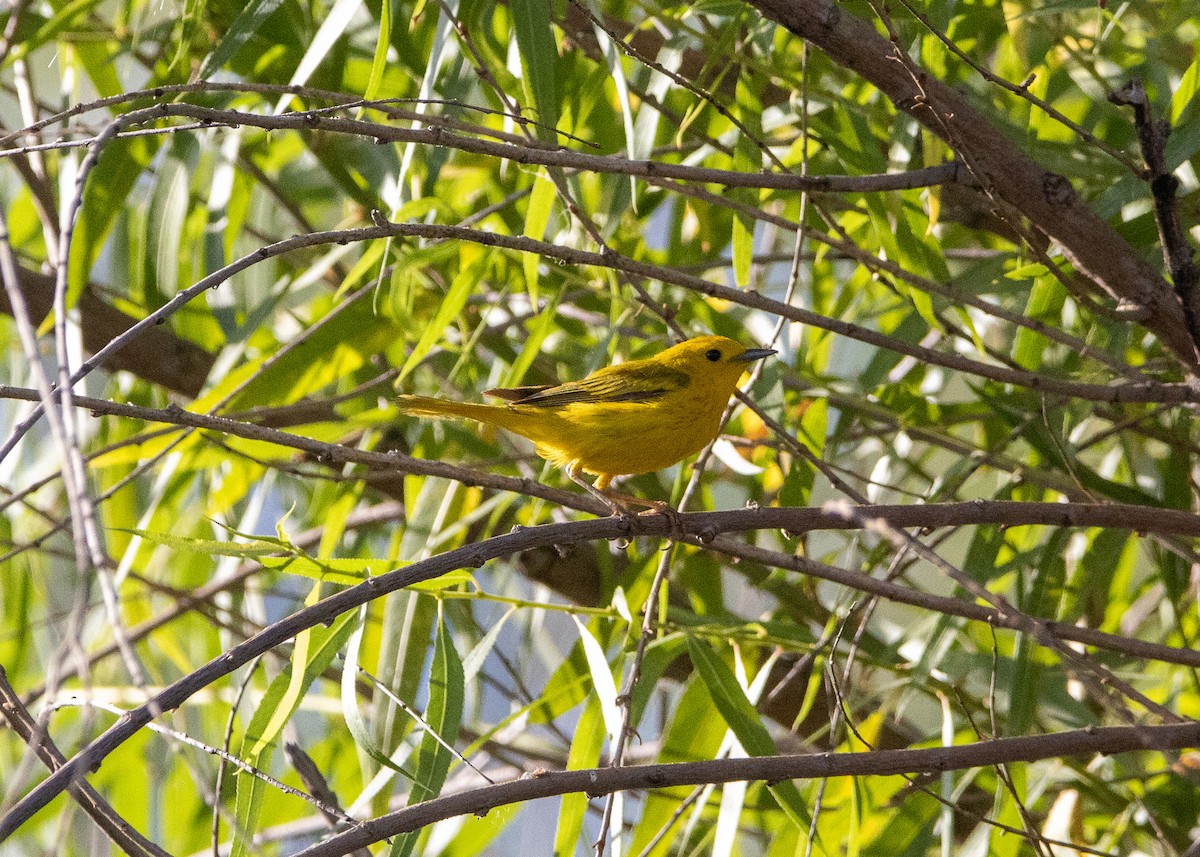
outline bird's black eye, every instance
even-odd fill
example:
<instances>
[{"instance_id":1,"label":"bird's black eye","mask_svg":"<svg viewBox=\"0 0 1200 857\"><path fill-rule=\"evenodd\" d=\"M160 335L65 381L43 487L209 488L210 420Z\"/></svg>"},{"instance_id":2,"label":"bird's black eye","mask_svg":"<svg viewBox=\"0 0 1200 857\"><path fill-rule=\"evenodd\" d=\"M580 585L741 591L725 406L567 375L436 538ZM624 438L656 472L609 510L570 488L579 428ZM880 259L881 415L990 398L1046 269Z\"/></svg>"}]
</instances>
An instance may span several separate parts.
<instances>
[{"instance_id":1,"label":"bird's black eye","mask_svg":"<svg viewBox=\"0 0 1200 857\"><path fill-rule=\"evenodd\" d=\"M712 362L716 362L720 360L722 356L721 350L714 348L705 352L705 358Z\"/></svg>"}]
</instances>

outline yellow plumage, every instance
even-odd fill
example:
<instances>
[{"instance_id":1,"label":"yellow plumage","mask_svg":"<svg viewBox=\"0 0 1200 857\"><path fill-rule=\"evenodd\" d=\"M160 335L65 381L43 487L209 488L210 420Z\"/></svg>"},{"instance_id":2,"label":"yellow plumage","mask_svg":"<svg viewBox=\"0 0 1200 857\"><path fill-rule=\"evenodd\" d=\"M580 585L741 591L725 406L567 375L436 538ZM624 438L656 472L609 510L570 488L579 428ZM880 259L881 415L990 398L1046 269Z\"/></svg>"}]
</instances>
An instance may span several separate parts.
<instances>
[{"instance_id":1,"label":"yellow plumage","mask_svg":"<svg viewBox=\"0 0 1200 857\"><path fill-rule=\"evenodd\" d=\"M602 369L579 381L556 386L490 390L486 394L509 400L502 404L463 403L418 396L400 396L398 402L404 413L420 416L465 418L511 431L533 441L538 454L590 489L577 475L580 471L596 475L595 489L604 493L614 476L658 471L696 453L718 436L722 413L748 363L775 352L764 349L749 350L727 337L705 336L682 342L649 359L630 361Z\"/></svg>"}]
</instances>

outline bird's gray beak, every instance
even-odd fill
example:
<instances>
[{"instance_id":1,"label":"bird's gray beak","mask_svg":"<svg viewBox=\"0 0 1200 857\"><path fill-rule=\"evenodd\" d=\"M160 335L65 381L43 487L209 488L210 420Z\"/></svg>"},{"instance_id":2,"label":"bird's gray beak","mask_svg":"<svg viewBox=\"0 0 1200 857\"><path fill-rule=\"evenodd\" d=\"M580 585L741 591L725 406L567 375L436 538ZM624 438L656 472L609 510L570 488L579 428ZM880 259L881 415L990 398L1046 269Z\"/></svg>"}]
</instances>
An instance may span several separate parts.
<instances>
[{"instance_id":1,"label":"bird's gray beak","mask_svg":"<svg viewBox=\"0 0 1200 857\"><path fill-rule=\"evenodd\" d=\"M731 359L735 362L751 362L759 360L769 356L775 354L777 350L769 349L753 348L755 349L749 349L742 354Z\"/></svg>"}]
</instances>

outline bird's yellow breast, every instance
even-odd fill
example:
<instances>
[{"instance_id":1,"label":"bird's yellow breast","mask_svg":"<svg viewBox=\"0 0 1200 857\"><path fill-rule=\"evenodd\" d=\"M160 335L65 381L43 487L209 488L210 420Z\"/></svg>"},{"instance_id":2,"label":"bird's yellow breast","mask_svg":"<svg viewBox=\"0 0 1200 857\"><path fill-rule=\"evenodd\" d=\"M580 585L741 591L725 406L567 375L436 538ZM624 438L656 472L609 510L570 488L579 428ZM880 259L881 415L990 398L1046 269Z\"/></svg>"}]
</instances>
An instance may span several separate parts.
<instances>
[{"instance_id":1,"label":"bird's yellow breast","mask_svg":"<svg viewBox=\"0 0 1200 857\"><path fill-rule=\"evenodd\" d=\"M426 416L467 418L514 432L534 441L538 454L574 475L579 470L598 476L595 487L602 492L614 476L649 472L665 468L696 453L717 436L725 407L748 363L775 352L765 349L746 349L733 340L719 336L704 336L682 342L653 357L599 369L581 381L553 385L492 390L488 394L507 401L502 405L456 402L417 396L401 396L398 401L405 412Z\"/></svg>"},{"instance_id":2,"label":"bird's yellow breast","mask_svg":"<svg viewBox=\"0 0 1200 857\"><path fill-rule=\"evenodd\" d=\"M533 437L540 455L560 467L574 462L585 472L600 475L640 474L662 469L698 452L716 437L728 394L694 383L650 403L576 403L556 410L556 419L542 427L553 429ZM523 406L513 405L513 410L521 410Z\"/></svg>"}]
</instances>

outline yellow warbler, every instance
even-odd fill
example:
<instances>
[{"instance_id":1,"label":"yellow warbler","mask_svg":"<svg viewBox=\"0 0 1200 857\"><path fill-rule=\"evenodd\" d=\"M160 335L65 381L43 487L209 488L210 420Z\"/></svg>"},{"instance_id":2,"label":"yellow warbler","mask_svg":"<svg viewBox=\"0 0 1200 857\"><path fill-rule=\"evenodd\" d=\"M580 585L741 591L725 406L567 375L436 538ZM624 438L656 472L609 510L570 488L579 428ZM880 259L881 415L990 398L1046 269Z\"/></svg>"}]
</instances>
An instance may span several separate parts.
<instances>
[{"instance_id":1,"label":"yellow warbler","mask_svg":"<svg viewBox=\"0 0 1200 857\"><path fill-rule=\"evenodd\" d=\"M598 370L582 380L565 384L488 390L485 394L506 400L505 404L462 403L419 396L401 396L398 400L401 411L418 416L464 418L503 428L533 441L539 456L564 469L569 477L617 509L623 508L616 498L645 503L608 489L614 476L650 472L667 467L703 449L720 431L720 417L748 363L776 353L769 349L747 349L732 339L719 336L704 336L682 342L651 358L631 361ZM580 477L580 472L597 475L594 487Z\"/></svg>"}]
</instances>

